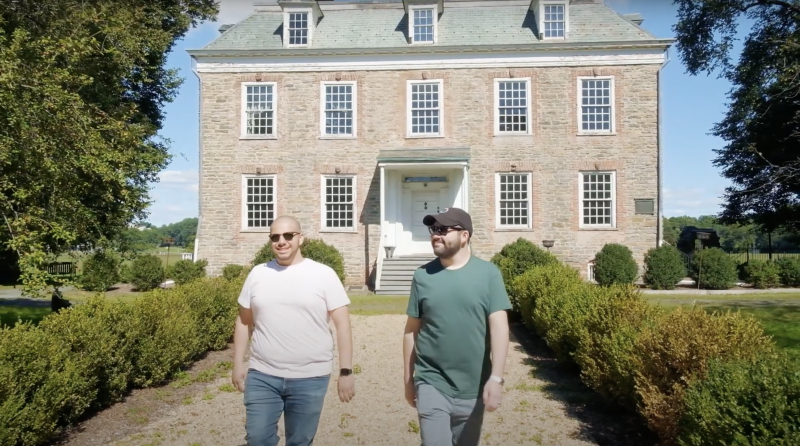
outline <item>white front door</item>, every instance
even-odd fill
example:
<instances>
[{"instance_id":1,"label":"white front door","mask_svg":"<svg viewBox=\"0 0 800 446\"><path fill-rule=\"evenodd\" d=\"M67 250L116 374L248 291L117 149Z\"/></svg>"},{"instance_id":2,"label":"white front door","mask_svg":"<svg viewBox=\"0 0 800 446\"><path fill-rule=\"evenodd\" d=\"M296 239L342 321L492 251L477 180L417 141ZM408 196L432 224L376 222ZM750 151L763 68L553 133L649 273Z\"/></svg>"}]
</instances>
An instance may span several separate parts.
<instances>
[{"instance_id":1,"label":"white front door","mask_svg":"<svg viewBox=\"0 0 800 446\"><path fill-rule=\"evenodd\" d=\"M411 224L412 240L412 248L413 254L432 254L432 247L430 241L430 235L428 229L423 223L423 219L426 215L439 213L439 190L432 191L412 191L412 220Z\"/></svg>"}]
</instances>

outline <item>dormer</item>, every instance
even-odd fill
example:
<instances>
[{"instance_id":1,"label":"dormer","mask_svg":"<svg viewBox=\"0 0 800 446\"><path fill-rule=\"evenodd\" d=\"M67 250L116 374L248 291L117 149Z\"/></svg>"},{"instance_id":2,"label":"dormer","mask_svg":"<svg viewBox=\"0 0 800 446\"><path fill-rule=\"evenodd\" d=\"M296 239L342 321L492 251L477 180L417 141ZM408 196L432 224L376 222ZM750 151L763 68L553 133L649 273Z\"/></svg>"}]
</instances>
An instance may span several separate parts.
<instances>
[{"instance_id":1,"label":"dormer","mask_svg":"<svg viewBox=\"0 0 800 446\"><path fill-rule=\"evenodd\" d=\"M403 0L403 4L408 18L408 43L414 45L434 44L438 42L438 21L439 17L443 12L443 0Z\"/></svg>"},{"instance_id":2,"label":"dormer","mask_svg":"<svg viewBox=\"0 0 800 446\"><path fill-rule=\"evenodd\" d=\"M569 33L569 0L531 0L530 8L536 19L539 40L567 40Z\"/></svg>"},{"instance_id":3,"label":"dormer","mask_svg":"<svg viewBox=\"0 0 800 446\"><path fill-rule=\"evenodd\" d=\"M311 46L314 33L317 24L323 16L323 14L317 0L278 0L278 3L282 9L284 14L283 27L283 44L285 48L296 47L307 47Z\"/></svg>"}]
</instances>

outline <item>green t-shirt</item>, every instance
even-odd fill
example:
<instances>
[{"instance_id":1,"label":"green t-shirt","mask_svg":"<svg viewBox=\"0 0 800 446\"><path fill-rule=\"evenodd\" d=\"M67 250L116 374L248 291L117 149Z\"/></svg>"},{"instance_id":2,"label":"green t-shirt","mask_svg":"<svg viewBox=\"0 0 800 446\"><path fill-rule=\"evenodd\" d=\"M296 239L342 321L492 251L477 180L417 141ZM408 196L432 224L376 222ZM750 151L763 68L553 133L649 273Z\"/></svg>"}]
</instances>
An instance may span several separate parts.
<instances>
[{"instance_id":1,"label":"green t-shirt","mask_svg":"<svg viewBox=\"0 0 800 446\"><path fill-rule=\"evenodd\" d=\"M485 382L491 374L491 346L488 317L493 312L512 309L499 269L492 263L473 256L463 267L453 270L445 269L437 259L416 270L413 277L407 315L421 319L422 324L416 342L415 380L422 380L450 397L464 399L474 399L481 396Z\"/></svg>"}]
</instances>

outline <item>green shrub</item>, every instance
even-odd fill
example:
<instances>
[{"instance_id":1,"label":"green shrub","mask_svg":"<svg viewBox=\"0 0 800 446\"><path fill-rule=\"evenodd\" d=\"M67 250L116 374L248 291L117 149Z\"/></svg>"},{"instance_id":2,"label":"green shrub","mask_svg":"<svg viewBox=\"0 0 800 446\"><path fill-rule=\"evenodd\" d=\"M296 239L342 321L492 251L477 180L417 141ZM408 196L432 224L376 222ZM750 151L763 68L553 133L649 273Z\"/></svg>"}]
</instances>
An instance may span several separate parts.
<instances>
[{"instance_id":1,"label":"green shrub","mask_svg":"<svg viewBox=\"0 0 800 446\"><path fill-rule=\"evenodd\" d=\"M334 246L330 245L319 239L312 239L306 238L301 246L300 251L304 257L326 265L332 268L336 273L342 283L345 281L344 262L343 256ZM275 258L271 248L271 243L267 243L259 250L251 263L253 266L268 262Z\"/></svg>"},{"instance_id":2,"label":"green shrub","mask_svg":"<svg viewBox=\"0 0 800 446\"><path fill-rule=\"evenodd\" d=\"M224 267L222 272L223 278L230 281L240 277L247 274L249 270L243 265L233 264L229 264Z\"/></svg>"},{"instance_id":3,"label":"green shrub","mask_svg":"<svg viewBox=\"0 0 800 446\"><path fill-rule=\"evenodd\" d=\"M202 278L206 276L205 268L208 263L206 259L202 259L197 261L187 260L180 260L169 266L167 276L174 280L176 285L181 285L189 283Z\"/></svg>"},{"instance_id":4,"label":"green shrub","mask_svg":"<svg viewBox=\"0 0 800 446\"><path fill-rule=\"evenodd\" d=\"M687 308L679 307L673 311L666 313L656 321L652 329L644 329L636 340L635 350L637 354L635 367L637 371L636 385L641 399L640 411L650 428L667 444L674 441L679 431L678 424L684 410L684 395L686 387L696 380L704 378L709 360L749 360L775 350L771 338L765 335L759 322L752 318L742 316L738 313L710 313L699 307Z\"/></svg>"},{"instance_id":5,"label":"green shrub","mask_svg":"<svg viewBox=\"0 0 800 446\"><path fill-rule=\"evenodd\" d=\"M138 291L148 291L158 287L165 280L165 271L161 260L158 256L152 255L143 255L136 258L131 266L132 276L131 282Z\"/></svg>"},{"instance_id":6,"label":"green shrub","mask_svg":"<svg viewBox=\"0 0 800 446\"><path fill-rule=\"evenodd\" d=\"M120 272L121 258L116 252L105 250L98 250L87 257L83 264L81 277L80 281L84 289L90 291L103 292L107 291L110 287L118 283L120 279Z\"/></svg>"},{"instance_id":7,"label":"green shrub","mask_svg":"<svg viewBox=\"0 0 800 446\"><path fill-rule=\"evenodd\" d=\"M693 257L690 269L690 277L699 283L700 287L706 289L713 289L720 290L732 288L736 284L738 276L736 262L729 255L719 248L708 248L696 252Z\"/></svg>"},{"instance_id":8,"label":"green shrub","mask_svg":"<svg viewBox=\"0 0 800 446\"><path fill-rule=\"evenodd\" d=\"M616 284L632 284L638 276L638 266L630 249L623 245L615 243L609 243L604 246L596 256L595 260L594 273L595 279L600 285L605 286Z\"/></svg>"},{"instance_id":9,"label":"green shrub","mask_svg":"<svg viewBox=\"0 0 800 446\"><path fill-rule=\"evenodd\" d=\"M575 355L575 360L581 370L582 381L601 395L633 411L639 406L635 383L637 358L636 342L641 331L651 327L662 313L662 308L651 304L640 297L640 293L634 286L629 286L616 290L608 287L609 292L601 295L586 318L579 343Z\"/></svg>"},{"instance_id":10,"label":"green shrub","mask_svg":"<svg viewBox=\"0 0 800 446\"><path fill-rule=\"evenodd\" d=\"M120 266L120 271L119 282L125 284L131 284L133 279L133 275L132 264L128 262L123 262Z\"/></svg>"},{"instance_id":11,"label":"green shrub","mask_svg":"<svg viewBox=\"0 0 800 446\"><path fill-rule=\"evenodd\" d=\"M660 290L669 290L674 289L676 284L687 275L687 270L684 262L683 255L675 246L665 244L659 247L653 248L647 251L644 257L645 271L643 278L644 283L651 289Z\"/></svg>"},{"instance_id":12,"label":"green shrub","mask_svg":"<svg viewBox=\"0 0 800 446\"><path fill-rule=\"evenodd\" d=\"M585 284L577 270L562 263L558 262L543 266L532 268L512 280L511 285L512 293L519 298L520 310L524 324L530 329L535 330L543 337L550 328L550 319L534 320L534 311L540 301L547 300L553 301L561 299L562 294L572 292Z\"/></svg>"},{"instance_id":13,"label":"green shrub","mask_svg":"<svg viewBox=\"0 0 800 446\"><path fill-rule=\"evenodd\" d=\"M204 279L168 290L158 289L144 294L134 302L112 301L96 295L87 303L49 315L37 326L29 323L0 328L0 444L31 446L49 443L61 428L69 426L92 408L101 408L121 399L130 388L150 385L162 382L209 350L224 348L231 337L237 311L236 299L244 281L244 277L231 281L220 278Z\"/></svg>"},{"instance_id":14,"label":"green shrub","mask_svg":"<svg viewBox=\"0 0 800 446\"><path fill-rule=\"evenodd\" d=\"M710 361L707 378L693 382L686 391L685 410L681 419L678 443L684 446L724 445L771 446L800 445L800 365L782 355L778 358L762 357L753 362L747 361L726 362Z\"/></svg>"},{"instance_id":15,"label":"green shrub","mask_svg":"<svg viewBox=\"0 0 800 446\"><path fill-rule=\"evenodd\" d=\"M519 238L515 241L505 245L502 249L491 258L491 262L495 264L501 272L509 298L512 304L512 312L521 313L521 308L520 299L514 291L513 282L516 278L522 275L531 268L559 263L557 257L526 239Z\"/></svg>"},{"instance_id":16,"label":"green shrub","mask_svg":"<svg viewBox=\"0 0 800 446\"><path fill-rule=\"evenodd\" d=\"M765 261L756 259L752 259L747 264L745 271L746 281L756 288L761 289L771 288L777 286L780 282L779 268L773 261Z\"/></svg>"},{"instance_id":17,"label":"green shrub","mask_svg":"<svg viewBox=\"0 0 800 446\"><path fill-rule=\"evenodd\" d=\"M783 257L776 260L776 264L779 270L780 283L784 286L789 287L800 287L800 258L794 257Z\"/></svg>"}]
</instances>

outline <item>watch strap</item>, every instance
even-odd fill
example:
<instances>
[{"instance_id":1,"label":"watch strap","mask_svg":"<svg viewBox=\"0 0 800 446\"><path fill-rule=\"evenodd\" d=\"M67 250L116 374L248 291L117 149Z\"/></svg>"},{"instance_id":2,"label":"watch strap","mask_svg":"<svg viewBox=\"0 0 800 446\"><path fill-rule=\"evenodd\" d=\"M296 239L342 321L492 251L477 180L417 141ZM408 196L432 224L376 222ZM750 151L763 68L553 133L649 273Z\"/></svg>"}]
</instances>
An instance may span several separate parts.
<instances>
[{"instance_id":1,"label":"watch strap","mask_svg":"<svg viewBox=\"0 0 800 446\"><path fill-rule=\"evenodd\" d=\"M495 375L491 375L489 378L489 379L497 382L502 385L504 384L504 379Z\"/></svg>"},{"instance_id":2,"label":"watch strap","mask_svg":"<svg viewBox=\"0 0 800 446\"><path fill-rule=\"evenodd\" d=\"M339 372L340 374L340 376L347 376L352 374L352 369L345 368L341 368Z\"/></svg>"}]
</instances>

